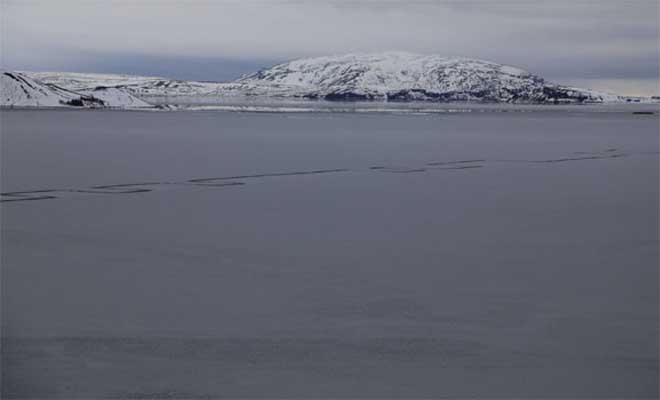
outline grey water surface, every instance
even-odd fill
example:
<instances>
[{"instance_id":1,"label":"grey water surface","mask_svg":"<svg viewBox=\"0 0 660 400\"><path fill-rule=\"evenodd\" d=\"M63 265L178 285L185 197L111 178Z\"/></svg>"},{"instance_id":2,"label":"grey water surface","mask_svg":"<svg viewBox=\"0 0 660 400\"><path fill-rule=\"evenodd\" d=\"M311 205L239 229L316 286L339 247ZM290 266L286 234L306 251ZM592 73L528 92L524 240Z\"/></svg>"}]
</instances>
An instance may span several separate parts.
<instances>
[{"instance_id":1,"label":"grey water surface","mask_svg":"<svg viewBox=\"0 0 660 400\"><path fill-rule=\"evenodd\" d=\"M658 266L658 114L635 114L630 110L577 109L541 108L525 112L473 112L425 114L165 112L2 110L1 155L2 398L420 398L424 397L531 398L658 398L659 281Z\"/></svg>"}]
</instances>

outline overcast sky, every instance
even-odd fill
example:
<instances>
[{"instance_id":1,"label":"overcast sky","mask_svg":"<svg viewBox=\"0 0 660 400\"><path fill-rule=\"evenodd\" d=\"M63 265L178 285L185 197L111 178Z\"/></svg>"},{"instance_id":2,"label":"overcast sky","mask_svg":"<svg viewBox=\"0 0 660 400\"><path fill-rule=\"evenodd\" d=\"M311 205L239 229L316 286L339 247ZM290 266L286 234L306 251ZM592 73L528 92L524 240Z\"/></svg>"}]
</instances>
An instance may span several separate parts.
<instances>
[{"instance_id":1,"label":"overcast sky","mask_svg":"<svg viewBox=\"0 0 660 400\"><path fill-rule=\"evenodd\" d=\"M7 69L113 72L159 75L182 79L227 80L271 64L303 56L394 50L474 57L522 67L550 80L627 94L658 94L658 27L659 11L658 0L562 0L401 1L248 1L167 1L136 1L0 0L2 5L2 66Z\"/></svg>"}]
</instances>

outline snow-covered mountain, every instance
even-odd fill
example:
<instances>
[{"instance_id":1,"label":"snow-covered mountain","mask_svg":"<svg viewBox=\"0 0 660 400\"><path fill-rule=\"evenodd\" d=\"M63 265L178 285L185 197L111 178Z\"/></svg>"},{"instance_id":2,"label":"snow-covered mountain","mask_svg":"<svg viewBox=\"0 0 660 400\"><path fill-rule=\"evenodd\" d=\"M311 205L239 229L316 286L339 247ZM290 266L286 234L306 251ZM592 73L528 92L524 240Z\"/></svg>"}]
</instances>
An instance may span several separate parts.
<instances>
[{"instance_id":1,"label":"snow-covered mountain","mask_svg":"<svg viewBox=\"0 0 660 400\"><path fill-rule=\"evenodd\" d=\"M373 54L354 54L301 59L277 65L243 77L233 82L208 82L175 80L159 77L85 73L39 72L8 73L3 76L3 96L1 105L63 105L77 98L85 105L98 105L114 107L147 107L151 104L185 104L222 102L248 98L267 99L291 99L399 101L468 102L492 102L545 104L562 103L592 103L638 101L642 99L618 96L587 89L575 88L548 82L538 76L519 68L486 61L455 57L445 57L398 52L386 52ZM4 89L4 81L8 81L8 89Z\"/></svg>"},{"instance_id":2,"label":"snow-covered mountain","mask_svg":"<svg viewBox=\"0 0 660 400\"><path fill-rule=\"evenodd\" d=\"M0 77L0 106L11 107L101 107L124 108L135 108L152 107L150 104L128 93L112 87L97 87L90 89L74 90L38 80L24 73L16 72L1 72Z\"/></svg>"},{"instance_id":3,"label":"snow-covered mountain","mask_svg":"<svg viewBox=\"0 0 660 400\"><path fill-rule=\"evenodd\" d=\"M238 82L255 86L277 85L290 87L291 92L309 98L320 98L328 100L378 100L399 101L420 100L443 101L477 101L518 103L593 102L616 101L619 97L590 90L573 88L548 83L542 78L519 68L485 61L455 57L447 58L434 55L423 55L399 52L387 52L374 54L359 54L301 59L278 65L241 78Z\"/></svg>"}]
</instances>

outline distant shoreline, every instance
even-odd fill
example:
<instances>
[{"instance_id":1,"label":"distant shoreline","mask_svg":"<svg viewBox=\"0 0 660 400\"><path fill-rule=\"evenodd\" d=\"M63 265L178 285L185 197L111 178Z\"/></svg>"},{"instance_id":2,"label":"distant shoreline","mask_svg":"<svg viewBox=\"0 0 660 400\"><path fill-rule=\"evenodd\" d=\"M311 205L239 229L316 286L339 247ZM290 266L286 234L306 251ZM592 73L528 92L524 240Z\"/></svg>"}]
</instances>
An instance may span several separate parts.
<instances>
[{"instance_id":1,"label":"distant shoreline","mask_svg":"<svg viewBox=\"0 0 660 400\"><path fill-rule=\"evenodd\" d=\"M543 112L606 112L629 113L640 115L658 115L660 111L660 103L600 103L578 104L521 104L465 102L461 103L399 102L329 102L314 100L303 100L293 101L289 100L277 101L266 101L207 103L196 102L188 104L182 103L171 103L155 104L151 107L86 107L64 106L0 106L0 110L25 111L49 110L66 111L102 111L187 112L191 111L269 113L326 113L402 114L411 115L421 114L428 115L441 115L463 113L498 113L515 112L520 113Z\"/></svg>"}]
</instances>

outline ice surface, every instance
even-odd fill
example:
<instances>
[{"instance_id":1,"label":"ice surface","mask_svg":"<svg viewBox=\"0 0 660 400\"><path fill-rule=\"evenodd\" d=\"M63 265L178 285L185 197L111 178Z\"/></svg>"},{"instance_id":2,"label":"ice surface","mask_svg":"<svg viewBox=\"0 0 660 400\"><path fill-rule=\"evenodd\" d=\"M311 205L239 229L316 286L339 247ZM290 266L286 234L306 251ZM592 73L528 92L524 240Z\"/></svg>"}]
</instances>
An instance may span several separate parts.
<instances>
[{"instance_id":1,"label":"ice surface","mask_svg":"<svg viewBox=\"0 0 660 400\"><path fill-rule=\"evenodd\" d=\"M2 398L13 398L311 398L422 398L457 397L490 398L658 398L658 115L635 114L629 111L567 112L551 108L529 112L481 112L410 115L359 113L297 113L45 111L2 110L2 192L79 188L88 192L57 192L54 199L2 202Z\"/></svg>"}]
</instances>

